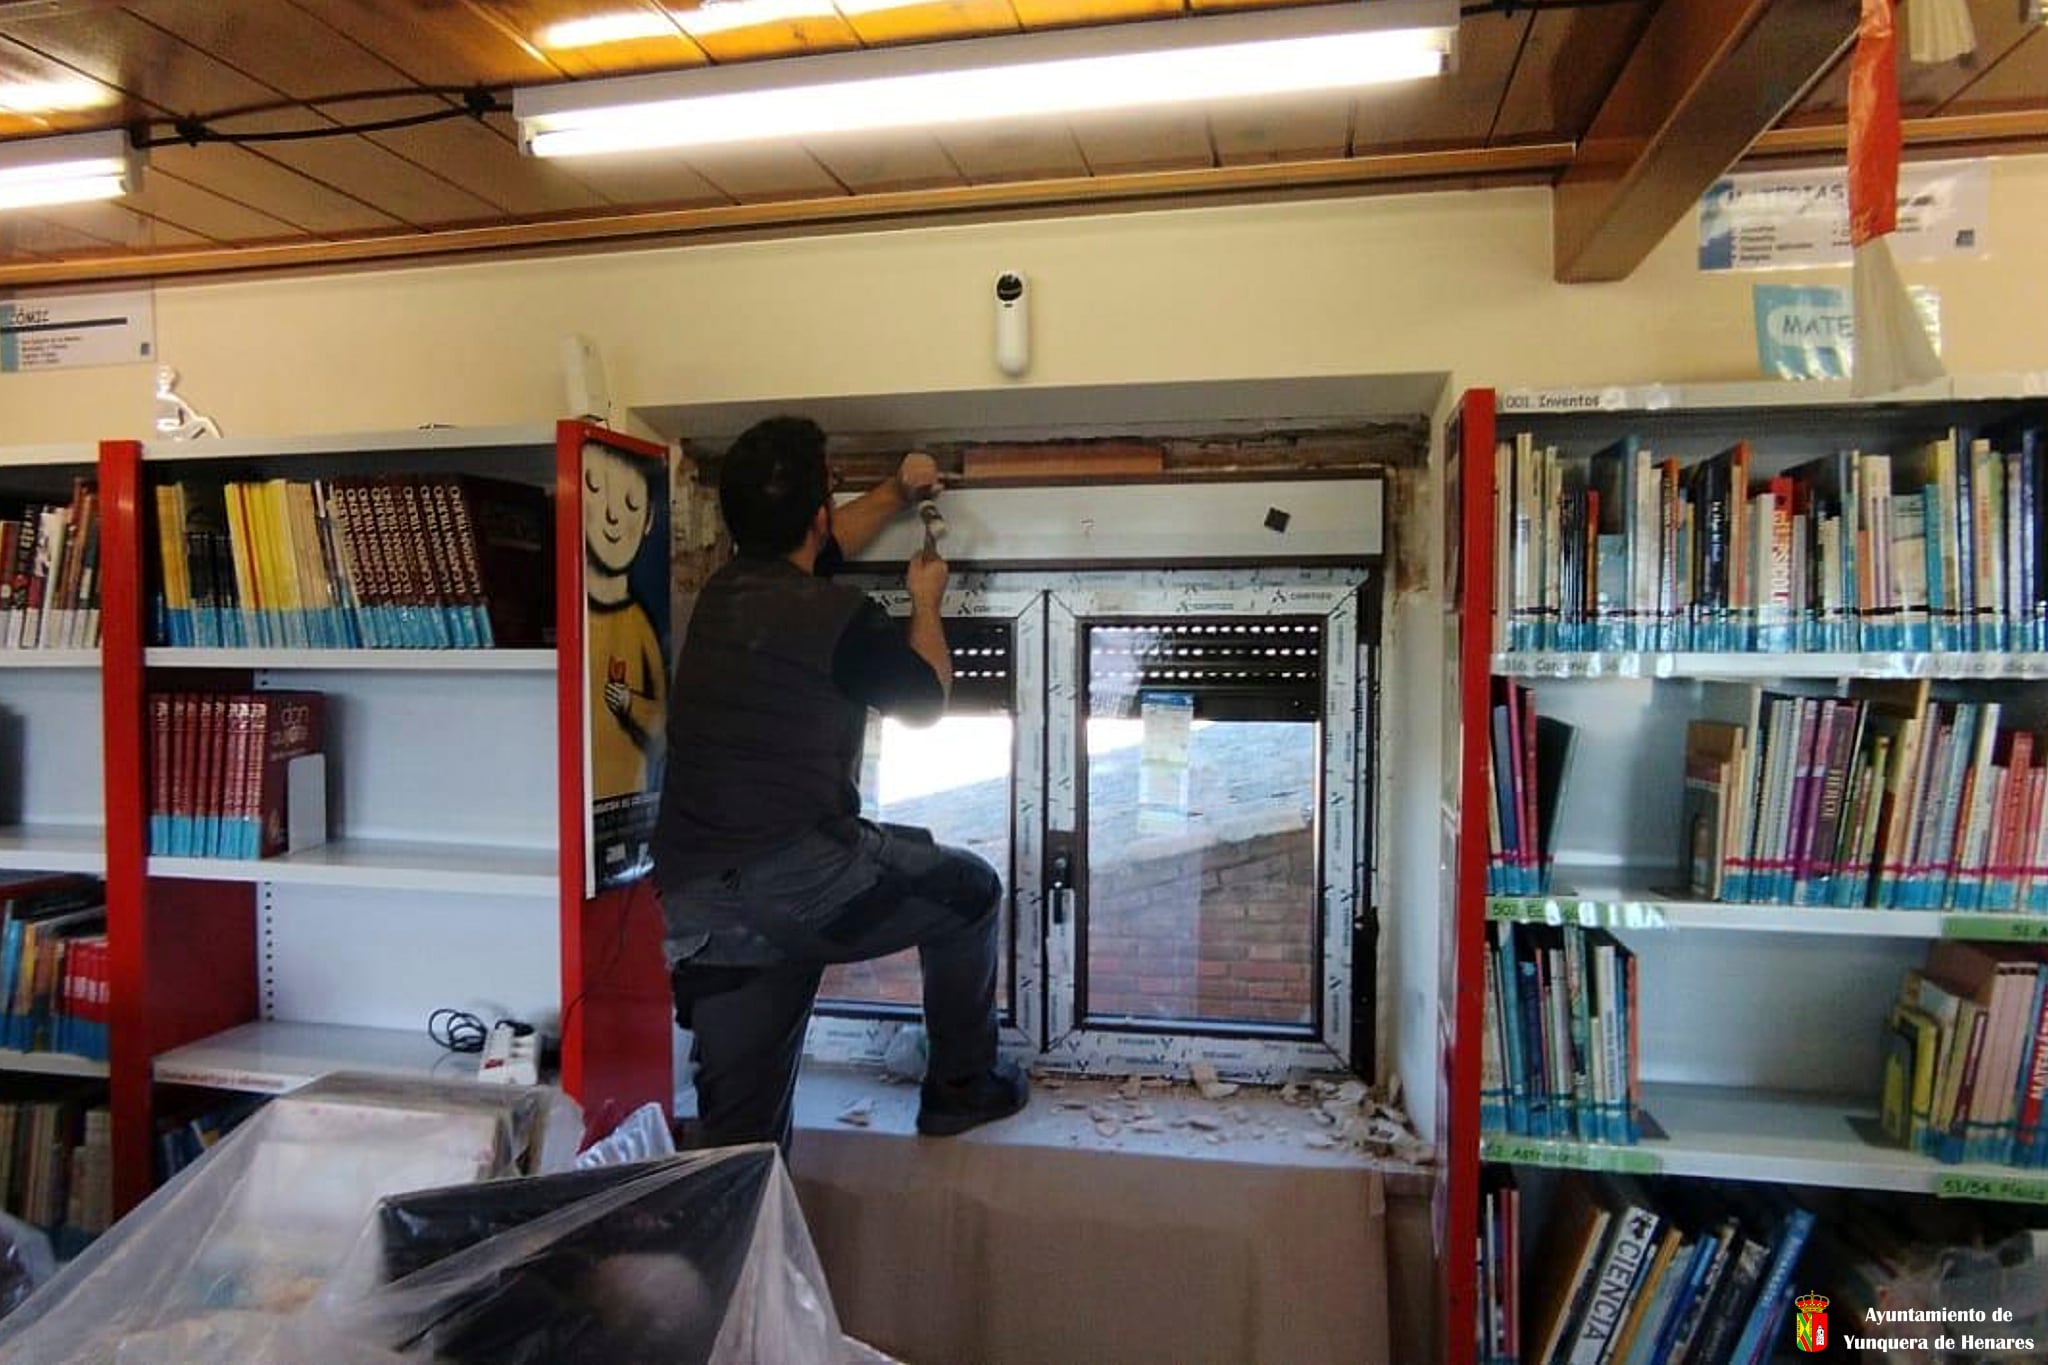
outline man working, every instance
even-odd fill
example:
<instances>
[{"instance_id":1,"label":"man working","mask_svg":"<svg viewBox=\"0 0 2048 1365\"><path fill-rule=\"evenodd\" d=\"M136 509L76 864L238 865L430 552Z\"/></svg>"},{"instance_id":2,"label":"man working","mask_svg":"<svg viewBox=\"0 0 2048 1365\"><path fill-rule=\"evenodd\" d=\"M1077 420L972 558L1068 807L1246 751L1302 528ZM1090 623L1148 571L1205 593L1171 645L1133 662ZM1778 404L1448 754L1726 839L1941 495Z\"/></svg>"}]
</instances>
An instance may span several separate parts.
<instances>
[{"instance_id":1,"label":"man working","mask_svg":"<svg viewBox=\"0 0 2048 1365\"><path fill-rule=\"evenodd\" d=\"M928 834L859 820L858 770L869 708L925 724L942 715L953 676L940 614L948 567L935 553L920 555L908 569L913 612L907 633L860 591L828 581L844 555L860 553L896 515L939 487L936 465L925 454L907 455L896 478L835 510L823 432L808 420L784 417L756 424L728 452L719 475L720 506L738 555L705 585L694 610L672 688L666 776L654 845L679 1024L693 1032L701 1128L710 1145L772 1140L787 1146L794 1084L808 1020L825 966L919 948L930 1056L918 1121L920 1133L947 1136L1017 1112L1027 1098L1024 1074L998 1057L994 1004L1000 878L975 854L935 845Z\"/></svg>"}]
</instances>

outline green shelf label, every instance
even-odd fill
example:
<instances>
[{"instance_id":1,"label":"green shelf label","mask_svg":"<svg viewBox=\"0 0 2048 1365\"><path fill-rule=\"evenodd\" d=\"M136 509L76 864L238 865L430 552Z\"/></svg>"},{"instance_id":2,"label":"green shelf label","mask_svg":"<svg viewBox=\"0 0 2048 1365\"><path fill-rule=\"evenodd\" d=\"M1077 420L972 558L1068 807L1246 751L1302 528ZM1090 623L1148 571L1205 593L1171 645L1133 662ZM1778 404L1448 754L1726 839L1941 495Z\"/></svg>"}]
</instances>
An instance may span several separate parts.
<instances>
[{"instance_id":1,"label":"green shelf label","mask_svg":"<svg viewBox=\"0 0 2048 1365\"><path fill-rule=\"evenodd\" d=\"M1668 927L1663 909L1654 903L1635 901L1607 902L1558 897L1514 897L1499 896L1488 899L1488 918L1492 921L1581 927L1586 929L1659 930Z\"/></svg>"},{"instance_id":2,"label":"green shelf label","mask_svg":"<svg viewBox=\"0 0 2048 1365\"><path fill-rule=\"evenodd\" d=\"M1663 1169L1658 1154L1635 1148L1510 1136L1490 1136L1482 1139L1481 1160L1489 1162L1538 1166L1575 1171L1593 1171L1637 1175L1656 1175Z\"/></svg>"},{"instance_id":3,"label":"green shelf label","mask_svg":"<svg viewBox=\"0 0 2048 1365\"><path fill-rule=\"evenodd\" d=\"M2040 1205L2048 1205L2048 1177L2019 1174L2003 1175L1971 1175L1950 1172L1939 1177L1936 1187L1937 1197L1979 1199Z\"/></svg>"},{"instance_id":4,"label":"green shelf label","mask_svg":"<svg viewBox=\"0 0 2048 1365\"><path fill-rule=\"evenodd\" d=\"M2048 943L2048 916L2008 915L1952 914L1943 921L1943 937L1979 941L2023 943Z\"/></svg>"}]
</instances>

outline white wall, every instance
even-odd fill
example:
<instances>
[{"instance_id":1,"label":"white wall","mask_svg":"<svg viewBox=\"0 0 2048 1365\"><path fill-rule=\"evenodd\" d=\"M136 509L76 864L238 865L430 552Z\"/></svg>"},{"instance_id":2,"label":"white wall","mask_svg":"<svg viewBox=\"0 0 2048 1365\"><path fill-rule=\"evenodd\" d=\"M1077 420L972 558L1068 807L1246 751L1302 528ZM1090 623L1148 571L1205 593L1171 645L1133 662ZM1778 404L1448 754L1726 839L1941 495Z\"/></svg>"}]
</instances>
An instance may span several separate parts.
<instances>
[{"instance_id":1,"label":"white wall","mask_svg":"<svg viewBox=\"0 0 2048 1365\"><path fill-rule=\"evenodd\" d=\"M230 282L166 284L156 292L159 355L182 372L182 393L235 437L552 420L563 405L557 346L563 333L582 330L601 346L620 406L1004 387L991 355L990 285L999 269L1028 271L1034 290L1032 383L1053 385L1444 370L1460 385L1697 382L1755 377L1749 277L1698 274L1689 217L1625 283L1565 287L1551 282L1549 194L1535 189L1112 214ZM1424 597L1399 604L1386 674L1395 766L1384 814L1391 894L1386 953L1403 978L1387 991L1386 1039L1418 1098L1434 1080L1425 1025L1433 1009L1439 649L1435 602ZM2033 250L2048 214L2048 157L1996 163L1988 259L1908 267L1909 278L1941 291L1949 365L1958 374L2048 368L2048 274ZM147 434L152 367L133 366L0 377L0 441L22 443Z\"/></svg>"}]
</instances>

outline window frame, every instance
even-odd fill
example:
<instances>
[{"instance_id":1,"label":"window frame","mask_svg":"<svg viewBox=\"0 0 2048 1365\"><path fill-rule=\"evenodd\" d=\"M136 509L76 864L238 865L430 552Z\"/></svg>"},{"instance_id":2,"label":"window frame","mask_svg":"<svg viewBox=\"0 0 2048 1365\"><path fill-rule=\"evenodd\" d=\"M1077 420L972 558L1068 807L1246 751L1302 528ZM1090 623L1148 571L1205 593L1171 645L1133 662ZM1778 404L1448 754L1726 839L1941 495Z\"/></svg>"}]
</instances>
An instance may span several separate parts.
<instances>
[{"instance_id":1,"label":"window frame","mask_svg":"<svg viewBox=\"0 0 2048 1365\"><path fill-rule=\"evenodd\" d=\"M1318 833L1317 1005L1312 1033L1261 1024L1193 1023L1171 1027L1093 1024L1080 1015L1085 959L1083 894L1076 890L1074 911L1046 939L1047 1035L1040 1065L1083 1072L1180 1073L1200 1061L1249 1079L1277 1082L1373 1059L1353 1059L1353 1013L1375 1009L1376 982L1354 980L1354 929L1369 903L1372 876L1366 820L1374 771L1364 730L1372 655L1361 638L1362 598L1377 589L1375 573L1367 570L1203 569L1071 576L1067 583L1047 583L1048 693L1053 700L1046 729L1048 837L1085 856L1086 626L1180 616L1191 621L1323 617L1324 674ZM1076 857L1073 880L1084 886L1086 862Z\"/></svg>"},{"instance_id":2,"label":"window frame","mask_svg":"<svg viewBox=\"0 0 2048 1365\"><path fill-rule=\"evenodd\" d=\"M1369 1072L1378 987L1376 959L1356 976L1355 950L1374 941L1376 871L1371 824L1377 775L1373 721L1381 570L1377 568L1183 568L1088 571L999 570L956 573L942 604L943 615L1007 618L1013 629L1015 750L1010 878L1012 1010L999 1035L1005 1052L1051 1072L1182 1075L1205 1062L1240 1079L1274 1083L1342 1070ZM1053 932L1048 905L1049 840L1076 845L1085 725L1083 621L1313 616L1324 619L1324 681L1318 847L1317 1004L1313 1036L1279 1026L1252 1024L1165 1028L1077 1026L1076 917L1068 915L1065 935ZM918 1014L912 1009L876 1005L814 1011L806 1042L806 1056L827 1063L881 1063ZM893 616L907 616L910 604L899 579L844 573Z\"/></svg>"}]
</instances>

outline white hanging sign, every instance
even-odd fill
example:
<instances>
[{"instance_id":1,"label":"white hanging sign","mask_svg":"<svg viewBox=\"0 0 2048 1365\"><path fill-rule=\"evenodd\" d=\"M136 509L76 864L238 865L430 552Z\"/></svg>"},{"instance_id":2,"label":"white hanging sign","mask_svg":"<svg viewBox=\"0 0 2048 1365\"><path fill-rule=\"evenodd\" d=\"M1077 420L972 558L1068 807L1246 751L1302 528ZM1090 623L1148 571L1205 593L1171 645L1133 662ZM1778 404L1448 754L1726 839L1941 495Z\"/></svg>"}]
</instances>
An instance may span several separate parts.
<instances>
[{"instance_id":1,"label":"white hanging sign","mask_svg":"<svg viewBox=\"0 0 2048 1365\"><path fill-rule=\"evenodd\" d=\"M0 303L0 372L9 373L59 368L148 362L154 358L153 293L148 290L21 296Z\"/></svg>"},{"instance_id":2,"label":"white hanging sign","mask_svg":"<svg viewBox=\"0 0 2048 1365\"><path fill-rule=\"evenodd\" d=\"M1850 266L1851 261L1846 170L1837 168L1802 171L1742 173L1718 180L1702 198L1699 217L1699 269L1708 272ZM1890 239L1895 256L1902 261L1983 255L1988 245L1990 166L1982 159L1908 164L1900 169L1898 227Z\"/></svg>"}]
</instances>

